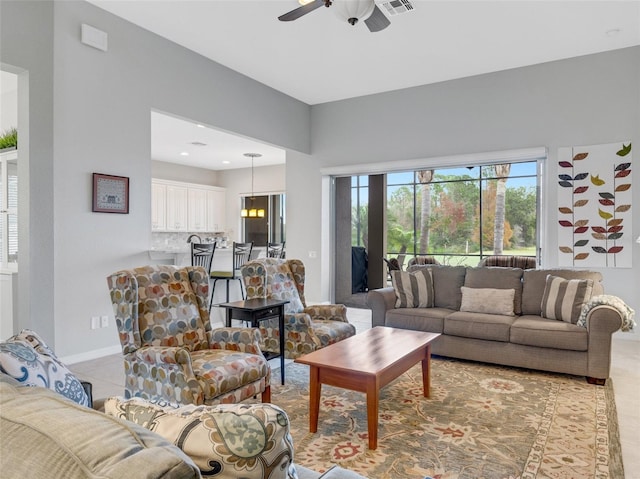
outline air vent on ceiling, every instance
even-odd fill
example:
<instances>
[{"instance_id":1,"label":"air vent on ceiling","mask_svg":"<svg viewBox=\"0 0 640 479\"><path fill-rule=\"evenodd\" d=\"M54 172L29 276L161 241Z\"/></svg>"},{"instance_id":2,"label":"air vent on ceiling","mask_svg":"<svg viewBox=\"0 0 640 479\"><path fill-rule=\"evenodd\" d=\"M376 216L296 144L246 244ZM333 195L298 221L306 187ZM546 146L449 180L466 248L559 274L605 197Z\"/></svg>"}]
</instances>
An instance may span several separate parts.
<instances>
[{"instance_id":1,"label":"air vent on ceiling","mask_svg":"<svg viewBox=\"0 0 640 479\"><path fill-rule=\"evenodd\" d=\"M381 1L376 1L377 5L384 8L382 10L390 16L394 16L414 10L414 7L409 0L385 0Z\"/></svg>"},{"instance_id":2,"label":"air vent on ceiling","mask_svg":"<svg viewBox=\"0 0 640 479\"><path fill-rule=\"evenodd\" d=\"M189 143L194 146L208 146L206 145L208 144L204 143L198 141L194 141L194 142Z\"/></svg>"}]
</instances>

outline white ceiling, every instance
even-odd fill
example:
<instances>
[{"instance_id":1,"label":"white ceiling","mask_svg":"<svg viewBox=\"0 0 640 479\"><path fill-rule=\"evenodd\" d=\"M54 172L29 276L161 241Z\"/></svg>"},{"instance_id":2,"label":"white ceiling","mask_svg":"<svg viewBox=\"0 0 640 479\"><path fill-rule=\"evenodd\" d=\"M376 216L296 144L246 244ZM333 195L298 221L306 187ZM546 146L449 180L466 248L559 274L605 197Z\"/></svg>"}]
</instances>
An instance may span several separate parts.
<instances>
[{"instance_id":1,"label":"white ceiling","mask_svg":"<svg viewBox=\"0 0 640 479\"><path fill-rule=\"evenodd\" d=\"M640 0L613 1L556 1L411 0L415 8L412 12L392 17L390 26L381 32L371 34L362 22L352 26L335 16L336 8L320 8L293 22L279 22L278 16L299 6L296 0L88 0L96 5L213 60L311 105L480 74L632 46L640 44ZM180 144L160 146L154 133L154 151L162 161L171 161ZM241 150L220 150L215 157L237 157L248 148L263 146L242 144ZM173 133L179 128L175 125L169 125ZM160 131L158 141L166 136Z\"/></svg>"},{"instance_id":2,"label":"white ceiling","mask_svg":"<svg viewBox=\"0 0 640 479\"><path fill-rule=\"evenodd\" d=\"M151 112L151 156L153 160L175 163L214 170L221 170L251 167L251 158L245 157L243 153L258 153L263 156L254 160L255 167L260 167L285 163L285 151L281 149L249 139L210 128L190 121L159 113ZM194 141L205 145L193 145ZM181 154L188 153L187 157Z\"/></svg>"}]
</instances>

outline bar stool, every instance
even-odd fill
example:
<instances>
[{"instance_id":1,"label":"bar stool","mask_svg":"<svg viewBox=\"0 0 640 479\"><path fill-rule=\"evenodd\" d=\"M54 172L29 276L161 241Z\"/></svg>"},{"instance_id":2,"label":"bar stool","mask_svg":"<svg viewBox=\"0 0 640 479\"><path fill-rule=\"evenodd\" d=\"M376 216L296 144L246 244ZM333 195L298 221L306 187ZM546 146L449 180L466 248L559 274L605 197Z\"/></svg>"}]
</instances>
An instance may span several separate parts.
<instances>
[{"instance_id":1,"label":"bar stool","mask_svg":"<svg viewBox=\"0 0 640 479\"><path fill-rule=\"evenodd\" d=\"M209 278L213 280L213 285L209 310L210 312L212 306L214 293L217 281L223 279L226 283L226 302L229 302L229 282L235 280L239 281L242 297L242 299L245 299L242 276L240 272L240 269L250 258L253 246L253 242L245 243L233 243L232 261L232 271L212 271Z\"/></svg>"}]
</instances>

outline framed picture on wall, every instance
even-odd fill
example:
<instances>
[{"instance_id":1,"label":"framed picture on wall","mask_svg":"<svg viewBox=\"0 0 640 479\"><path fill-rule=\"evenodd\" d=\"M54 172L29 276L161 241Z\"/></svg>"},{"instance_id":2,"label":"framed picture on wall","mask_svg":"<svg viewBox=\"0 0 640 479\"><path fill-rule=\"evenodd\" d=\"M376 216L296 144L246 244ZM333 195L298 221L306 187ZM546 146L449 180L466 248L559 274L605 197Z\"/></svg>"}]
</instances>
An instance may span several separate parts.
<instances>
[{"instance_id":1,"label":"framed picture on wall","mask_svg":"<svg viewBox=\"0 0 640 479\"><path fill-rule=\"evenodd\" d=\"M129 177L123 177L97 173L93 173L93 199L92 212L114 213L129 214Z\"/></svg>"}]
</instances>

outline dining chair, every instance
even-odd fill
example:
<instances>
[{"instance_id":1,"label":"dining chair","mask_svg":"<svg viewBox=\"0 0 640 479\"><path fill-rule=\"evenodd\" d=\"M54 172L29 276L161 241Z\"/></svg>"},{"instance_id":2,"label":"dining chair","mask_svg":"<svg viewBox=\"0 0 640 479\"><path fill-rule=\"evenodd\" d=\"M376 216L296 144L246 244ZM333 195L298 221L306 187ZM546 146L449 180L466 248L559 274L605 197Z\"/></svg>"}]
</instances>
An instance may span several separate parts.
<instances>
[{"instance_id":1,"label":"dining chair","mask_svg":"<svg viewBox=\"0 0 640 479\"><path fill-rule=\"evenodd\" d=\"M270 258L285 259L285 242L278 243L274 242L268 242L267 247L266 256Z\"/></svg>"},{"instance_id":2,"label":"dining chair","mask_svg":"<svg viewBox=\"0 0 640 479\"><path fill-rule=\"evenodd\" d=\"M242 299L245 299L244 289L240 269L250 258L253 248L253 242L243 243L239 243L233 242L232 263L232 269L228 271L213 271L210 273L210 277L213 281L213 286L211 294L211 299L209 309L211 311L215 289L217 281L222 280L226 281L226 302L229 302L229 282L235 280L239 282Z\"/></svg>"},{"instance_id":3,"label":"dining chair","mask_svg":"<svg viewBox=\"0 0 640 479\"><path fill-rule=\"evenodd\" d=\"M216 244L214 243L191 243L191 266L199 266L204 267L205 271L210 272L213 258L215 252Z\"/></svg>"}]
</instances>

